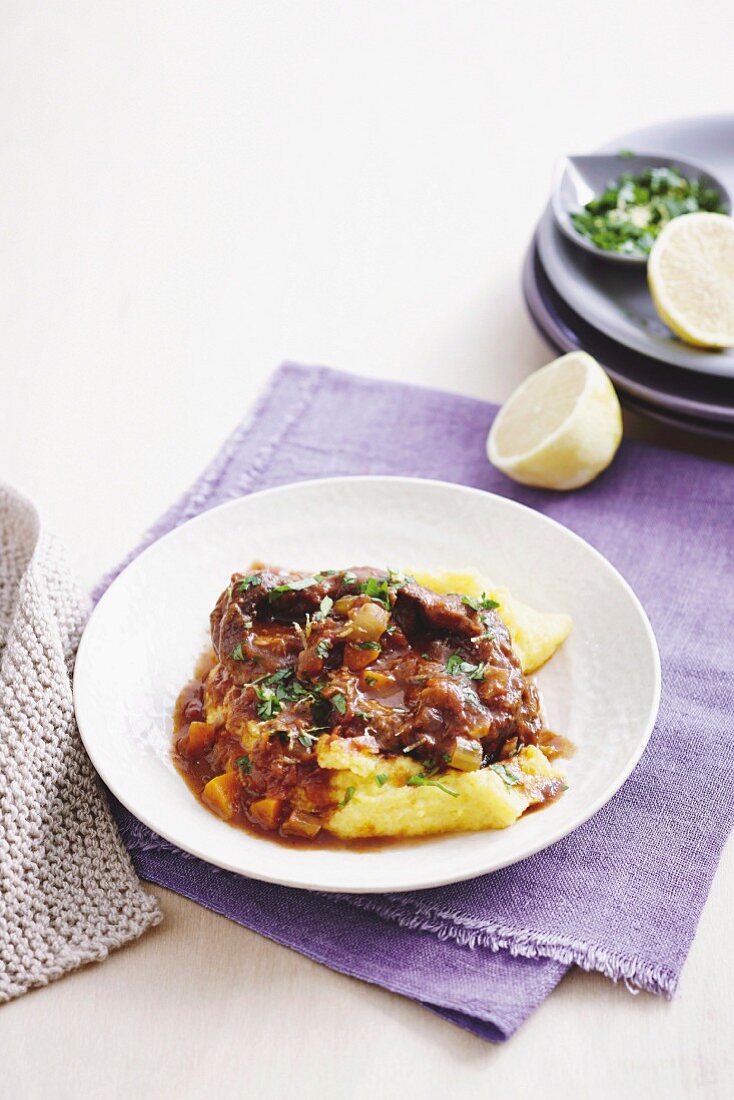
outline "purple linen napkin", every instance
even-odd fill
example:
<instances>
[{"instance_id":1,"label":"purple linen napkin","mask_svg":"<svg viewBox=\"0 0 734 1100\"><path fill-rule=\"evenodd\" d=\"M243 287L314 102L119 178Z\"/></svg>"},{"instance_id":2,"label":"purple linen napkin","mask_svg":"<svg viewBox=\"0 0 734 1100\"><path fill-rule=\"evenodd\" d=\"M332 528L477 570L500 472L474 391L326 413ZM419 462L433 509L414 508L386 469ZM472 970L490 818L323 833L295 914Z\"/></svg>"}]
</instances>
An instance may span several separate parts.
<instances>
[{"instance_id":1,"label":"purple linen napkin","mask_svg":"<svg viewBox=\"0 0 734 1100\"><path fill-rule=\"evenodd\" d=\"M734 588L732 584L734 475L729 466L626 441L611 469L584 491L558 495L516 486L485 460L485 440L495 407L453 394L353 377L326 369L285 365L279 369L250 419L234 433L193 488L154 527L131 557L160 535L207 508L249 492L303 479L350 474L398 474L442 479L486 489L520 501L569 526L604 553L634 587L652 620L663 662L663 696L656 729L638 767L610 803L571 836L518 865L466 883L401 895L325 896L263 884L213 868L171 847L116 804L116 814L139 875L169 888L340 971L408 996L489 1040L509 1037L574 963L635 987L670 996L674 991L734 815L734 711L731 682Z\"/></svg>"}]
</instances>

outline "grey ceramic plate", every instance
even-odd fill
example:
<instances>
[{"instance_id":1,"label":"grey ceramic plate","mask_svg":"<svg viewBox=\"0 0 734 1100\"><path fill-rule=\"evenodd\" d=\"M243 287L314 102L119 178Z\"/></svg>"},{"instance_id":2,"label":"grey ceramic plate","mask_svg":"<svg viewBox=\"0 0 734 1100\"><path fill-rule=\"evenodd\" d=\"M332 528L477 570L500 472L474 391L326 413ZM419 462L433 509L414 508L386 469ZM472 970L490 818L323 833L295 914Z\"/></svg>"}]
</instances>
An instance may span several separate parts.
<instances>
[{"instance_id":1,"label":"grey ceramic plate","mask_svg":"<svg viewBox=\"0 0 734 1100\"><path fill-rule=\"evenodd\" d=\"M697 433L730 440L734 439L734 386L728 379L692 375L687 372L672 372L663 364L640 355L610 340L579 318L556 293L545 274L534 244L528 251L523 272L523 291L532 317L541 333L555 349L564 352L583 348L598 358L610 375L625 405L643 414Z\"/></svg>"},{"instance_id":2,"label":"grey ceramic plate","mask_svg":"<svg viewBox=\"0 0 734 1100\"><path fill-rule=\"evenodd\" d=\"M543 266L556 291L581 318L614 340L644 355L672 365L707 374L734 378L734 348L718 352L689 347L677 338L658 318L648 290L644 270L607 263L579 248L560 233L549 206L538 228L538 247ZM624 148L653 151L700 164L734 193L734 114L702 117L660 124L627 134L608 144L601 152L614 152Z\"/></svg>"}]
</instances>

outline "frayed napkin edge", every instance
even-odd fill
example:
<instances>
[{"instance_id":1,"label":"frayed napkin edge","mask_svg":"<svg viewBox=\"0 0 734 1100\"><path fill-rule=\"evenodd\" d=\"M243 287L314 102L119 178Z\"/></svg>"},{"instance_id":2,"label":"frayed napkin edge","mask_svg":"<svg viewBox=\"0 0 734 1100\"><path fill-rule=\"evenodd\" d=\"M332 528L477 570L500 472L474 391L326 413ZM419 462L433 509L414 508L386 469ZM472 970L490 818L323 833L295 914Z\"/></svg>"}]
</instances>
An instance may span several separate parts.
<instances>
[{"instance_id":1,"label":"frayed napkin edge","mask_svg":"<svg viewBox=\"0 0 734 1100\"><path fill-rule=\"evenodd\" d=\"M354 895L317 891L320 897L331 902L344 902L411 930L437 936L439 940L452 940L460 946L475 949L487 948L495 952L508 951L510 955L533 959L549 959L565 966L576 965L588 972L597 972L617 983L622 983L633 996L642 991L662 996L669 1000L675 995L679 977L672 971L637 957L628 956L566 938L484 922L416 901L408 908L392 895ZM135 853L168 852L190 860L198 858L158 836L135 819L123 823L116 814L120 834L135 864ZM210 864L212 872L226 875L234 873ZM136 864L136 870L141 877L147 877Z\"/></svg>"},{"instance_id":2,"label":"frayed napkin edge","mask_svg":"<svg viewBox=\"0 0 734 1100\"><path fill-rule=\"evenodd\" d=\"M488 948L493 951L507 950L511 955L534 959L549 959L565 965L576 965L588 972L597 972L617 983L622 982L632 995L644 991L672 999L677 989L679 976L671 970L634 956L629 956L568 938L550 935L526 929L518 930L506 925L497 925L465 917L460 914L415 902L412 908L407 908L390 895L372 895L322 894L324 898L343 901L392 921L406 928L435 935L441 940L452 940L461 946L472 948Z\"/></svg>"}]
</instances>

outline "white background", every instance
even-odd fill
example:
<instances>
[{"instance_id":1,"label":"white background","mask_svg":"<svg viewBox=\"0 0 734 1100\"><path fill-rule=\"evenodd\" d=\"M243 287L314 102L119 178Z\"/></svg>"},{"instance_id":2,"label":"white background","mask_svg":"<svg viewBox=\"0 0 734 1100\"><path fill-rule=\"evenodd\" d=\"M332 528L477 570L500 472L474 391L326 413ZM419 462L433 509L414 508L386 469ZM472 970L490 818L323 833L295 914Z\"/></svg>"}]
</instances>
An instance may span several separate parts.
<instances>
[{"instance_id":1,"label":"white background","mask_svg":"<svg viewBox=\"0 0 734 1100\"><path fill-rule=\"evenodd\" d=\"M235 3L0 2L0 476L31 496L66 543L82 582L90 585L199 472L281 359L290 358L502 400L525 374L550 356L524 312L519 285L521 259L546 196L554 159L662 118L732 109L732 9L729 2L618 0L612 5L447 0ZM630 994L596 976L573 973L509 1044L495 1050L408 1002L334 974L162 890L165 924L139 944L0 1011L3 1088L16 1097L362 1096L723 1096L732 1087L734 1008L730 922L734 860L730 849L721 866L674 1004ZM696 449L699 445L628 420L628 431Z\"/></svg>"}]
</instances>

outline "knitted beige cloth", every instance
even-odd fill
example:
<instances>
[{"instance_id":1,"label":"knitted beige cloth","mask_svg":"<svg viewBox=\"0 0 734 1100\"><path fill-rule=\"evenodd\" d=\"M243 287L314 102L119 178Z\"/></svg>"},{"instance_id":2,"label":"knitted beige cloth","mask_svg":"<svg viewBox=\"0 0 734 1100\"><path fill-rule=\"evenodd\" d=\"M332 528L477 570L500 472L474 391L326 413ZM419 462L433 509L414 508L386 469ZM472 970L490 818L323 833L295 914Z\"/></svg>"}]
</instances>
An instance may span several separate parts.
<instances>
[{"instance_id":1,"label":"knitted beige cloth","mask_svg":"<svg viewBox=\"0 0 734 1100\"><path fill-rule=\"evenodd\" d=\"M117 831L95 773L81 743L74 716L71 681L74 656L88 610L71 579L58 545L42 530L37 513L29 502L0 485L0 1002L16 997L34 986L44 985L89 961L103 959L113 949L135 939L162 919L156 900L142 889Z\"/></svg>"}]
</instances>

